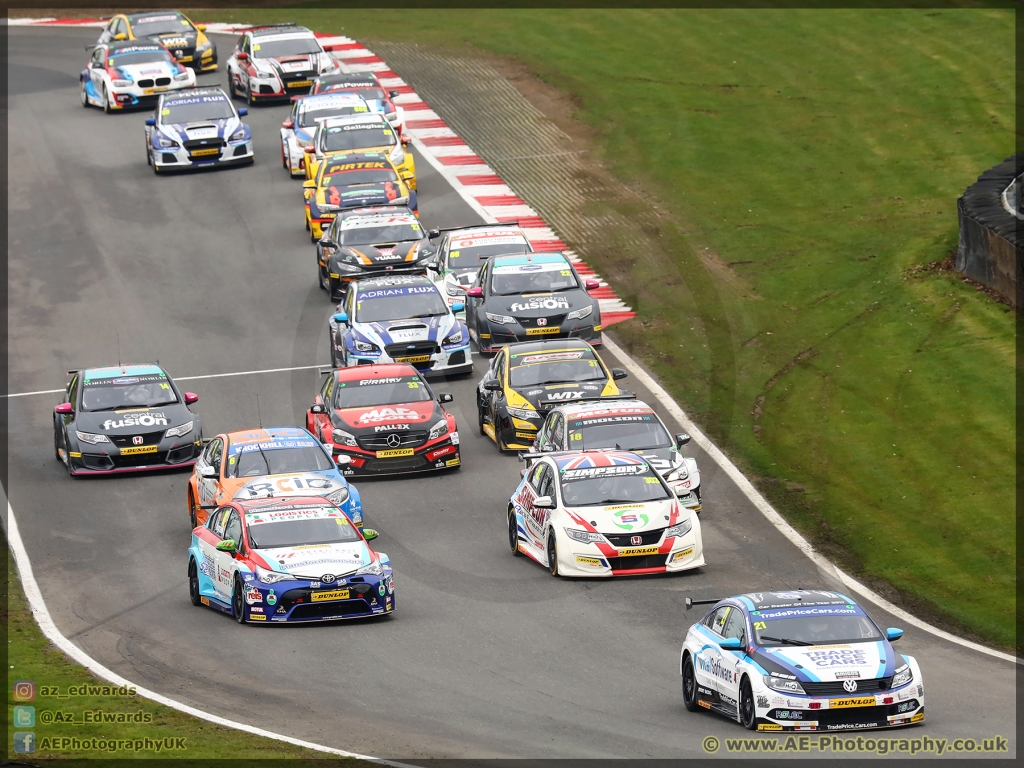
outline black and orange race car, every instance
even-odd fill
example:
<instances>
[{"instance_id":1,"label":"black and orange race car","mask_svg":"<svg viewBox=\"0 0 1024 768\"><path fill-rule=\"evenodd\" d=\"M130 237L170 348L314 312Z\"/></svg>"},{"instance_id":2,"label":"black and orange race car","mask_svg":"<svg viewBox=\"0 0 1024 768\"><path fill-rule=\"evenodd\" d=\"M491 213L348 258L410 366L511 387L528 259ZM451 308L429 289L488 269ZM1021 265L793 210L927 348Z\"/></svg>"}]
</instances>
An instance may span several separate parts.
<instances>
[{"instance_id":1,"label":"black and orange race car","mask_svg":"<svg viewBox=\"0 0 1024 768\"><path fill-rule=\"evenodd\" d=\"M318 437L337 456L347 456L346 475L381 475L458 468L461 463L456 419L442 405L453 400L450 394L435 394L419 372L412 365L395 363L354 366L330 371L306 416L308 430Z\"/></svg>"}]
</instances>

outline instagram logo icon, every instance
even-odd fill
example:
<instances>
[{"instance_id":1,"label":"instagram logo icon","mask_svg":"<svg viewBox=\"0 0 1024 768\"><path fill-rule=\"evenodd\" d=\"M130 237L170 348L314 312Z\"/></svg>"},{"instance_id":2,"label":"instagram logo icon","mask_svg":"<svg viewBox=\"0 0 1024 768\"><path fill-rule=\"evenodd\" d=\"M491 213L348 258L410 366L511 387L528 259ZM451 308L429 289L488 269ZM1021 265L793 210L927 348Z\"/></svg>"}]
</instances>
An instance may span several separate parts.
<instances>
[{"instance_id":1,"label":"instagram logo icon","mask_svg":"<svg viewBox=\"0 0 1024 768\"><path fill-rule=\"evenodd\" d=\"M17 702L28 702L33 701L35 693L35 685L33 680L20 680L13 683L13 699Z\"/></svg>"}]
</instances>

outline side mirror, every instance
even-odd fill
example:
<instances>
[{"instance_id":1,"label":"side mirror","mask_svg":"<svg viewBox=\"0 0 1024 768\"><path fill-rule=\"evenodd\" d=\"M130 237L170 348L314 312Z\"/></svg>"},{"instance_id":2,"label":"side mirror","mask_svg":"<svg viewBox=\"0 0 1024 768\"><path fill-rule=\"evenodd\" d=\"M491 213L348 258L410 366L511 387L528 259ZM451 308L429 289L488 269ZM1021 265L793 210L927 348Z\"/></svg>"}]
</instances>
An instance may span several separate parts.
<instances>
[{"instance_id":1,"label":"side mirror","mask_svg":"<svg viewBox=\"0 0 1024 768\"><path fill-rule=\"evenodd\" d=\"M54 411L58 414L64 414L62 415L72 414L74 411L73 405L70 403L61 403L55 407Z\"/></svg>"},{"instance_id":2,"label":"side mirror","mask_svg":"<svg viewBox=\"0 0 1024 768\"><path fill-rule=\"evenodd\" d=\"M305 153L313 154L315 151L315 147L311 145L305 147L304 150Z\"/></svg>"},{"instance_id":3,"label":"side mirror","mask_svg":"<svg viewBox=\"0 0 1024 768\"><path fill-rule=\"evenodd\" d=\"M362 531L364 539L368 541L375 539L380 535L376 530L372 529L364 528Z\"/></svg>"},{"instance_id":4,"label":"side mirror","mask_svg":"<svg viewBox=\"0 0 1024 768\"><path fill-rule=\"evenodd\" d=\"M675 436L676 446L680 448L689 443L691 439L690 435L686 433L677 433Z\"/></svg>"},{"instance_id":5,"label":"side mirror","mask_svg":"<svg viewBox=\"0 0 1024 768\"><path fill-rule=\"evenodd\" d=\"M237 548L235 539L227 539L220 542L216 545L216 549L219 551L232 553L236 551Z\"/></svg>"},{"instance_id":6,"label":"side mirror","mask_svg":"<svg viewBox=\"0 0 1024 768\"><path fill-rule=\"evenodd\" d=\"M465 302L456 302L451 305L451 309L453 313L457 313L463 311L465 308Z\"/></svg>"},{"instance_id":7,"label":"side mirror","mask_svg":"<svg viewBox=\"0 0 1024 768\"><path fill-rule=\"evenodd\" d=\"M347 455L343 454L339 454L334 456L335 463L340 467L344 467L351 464L351 457Z\"/></svg>"},{"instance_id":8,"label":"side mirror","mask_svg":"<svg viewBox=\"0 0 1024 768\"><path fill-rule=\"evenodd\" d=\"M205 32L207 28L207 25L203 24L198 24L196 27L198 31L203 32Z\"/></svg>"},{"instance_id":9,"label":"side mirror","mask_svg":"<svg viewBox=\"0 0 1024 768\"><path fill-rule=\"evenodd\" d=\"M440 236L440 231L438 228L434 228L427 231L428 239L434 239Z\"/></svg>"},{"instance_id":10,"label":"side mirror","mask_svg":"<svg viewBox=\"0 0 1024 768\"><path fill-rule=\"evenodd\" d=\"M282 122L282 127L286 129L294 129L294 122L292 119L288 119Z\"/></svg>"},{"instance_id":11,"label":"side mirror","mask_svg":"<svg viewBox=\"0 0 1024 768\"><path fill-rule=\"evenodd\" d=\"M585 282L585 289L588 291L594 290L600 288L600 284L598 280L588 279Z\"/></svg>"},{"instance_id":12,"label":"side mirror","mask_svg":"<svg viewBox=\"0 0 1024 768\"><path fill-rule=\"evenodd\" d=\"M389 97L393 99L399 96L400 92L396 90L392 90L387 93L389 93Z\"/></svg>"},{"instance_id":13,"label":"side mirror","mask_svg":"<svg viewBox=\"0 0 1024 768\"><path fill-rule=\"evenodd\" d=\"M245 107L240 107L237 111L240 117L248 115L248 109Z\"/></svg>"},{"instance_id":14,"label":"side mirror","mask_svg":"<svg viewBox=\"0 0 1024 768\"><path fill-rule=\"evenodd\" d=\"M186 405L191 405L198 401L199 398L197 394L190 392L184 392L184 401Z\"/></svg>"},{"instance_id":15,"label":"side mirror","mask_svg":"<svg viewBox=\"0 0 1024 768\"><path fill-rule=\"evenodd\" d=\"M122 41L127 40L127 35L124 33L117 33L114 37L115 42L116 41Z\"/></svg>"},{"instance_id":16,"label":"side mirror","mask_svg":"<svg viewBox=\"0 0 1024 768\"><path fill-rule=\"evenodd\" d=\"M239 61L247 61L249 57L248 58L248 54L243 51L238 51L236 54L236 59Z\"/></svg>"},{"instance_id":17,"label":"side mirror","mask_svg":"<svg viewBox=\"0 0 1024 768\"><path fill-rule=\"evenodd\" d=\"M310 412L314 414L324 414L325 410L323 405L318 403L314 403L310 408Z\"/></svg>"},{"instance_id":18,"label":"side mirror","mask_svg":"<svg viewBox=\"0 0 1024 768\"><path fill-rule=\"evenodd\" d=\"M316 189L316 181L311 179L303 181L303 189Z\"/></svg>"},{"instance_id":19,"label":"side mirror","mask_svg":"<svg viewBox=\"0 0 1024 768\"><path fill-rule=\"evenodd\" d=\"M437 396L437 401L442 404L447 403L453 402L453 395L449 393L442 393Z\"/></svg>"},{"instance_id":20,"label":"side mirror","mask_svg":"<svg viewBox=\"0 0 1024 768\"><path fill-rule=\"evenodd\" d=\"M612 368L611 371L613 380L619 380L628 377L628 373L626 370L618 368Z\"/></svg>"},{"instance_id":21,"label":"side mirror","mask_svg":"<svg viewBox=\"0 0 1024 768\"><path fill-rule=\"evenodd\" d=\"M553 509L555 506L554 500L549 496L539 496L533 501L533 505L535 508L548 509Z\"/></svg>"},{"instance_id":22,"label":"side mirror","mask_svg":"<svg viewBox=\"0 0 1024 768\"><path fill-rule=\"evenodd\" d=\"M150 126L154 126L156 125L156 121L155 117L150 117L145 119L145 125Z\"/></svg>"},{"instance_id":23,"label":"side mirror","mask_svg":"<svg viewBox=\"0 0 1024 768\"><path fill-rule=\"evenodd\" d=\"M483 298L483 291L482 287L476 286L478 287L471 287L466 291L467 297L476 298Z\"/></svg>"},{"instance_id":24,"label":"side mirror","mask_svg":"<svg viewBox=\"0 0 1024 768\"><path fill-rule=\"evenodd\" d=\"M211 466L206 466L200 469L200 473L201 477L208 479L217 479L218 475L217 469Z\"/></svg>"},{"instance_id":25,"label":"side mirror","mask_svg":"<svg viewBox=\"0 0 1024 768\"><path fill-rule=\"evenodd\" d=\"M733 651L741 651L744 647L742 641L738 638L728 638L720 641L719 645L722 650Z\"/></svg>"},{"instance_id":26,"label":"side mirror","mask_svg":"<svg viewBox=\"0 0 1024 768\"><path fill-rule=\"evenodd\" d=\"M333 315L333 319L337 322L343 324L347 324L348 320L348 314L343 312L338 312Z\"/></svg>"},{"instance_id":27,"label":"side mirror","mask_svg":"<svg viewBox=\"0 0 1024 768\"><path fill-rule=\"evenodd\" d=\"M483 387L484 390L493 391L499 392L503 390L501 382L495 379L484 382Z\"/></svg>"},{"instance_id":28,"label":"side mirror","mask_svg":"<svg viewBox=\"0 0 1024 768\"><path fill-rule=\"evenodd\" d=\"M903 629L890 627L886 629L886 636L889 641L894 641L900 639L904 633Z\"/></svg>"}]
</instances>

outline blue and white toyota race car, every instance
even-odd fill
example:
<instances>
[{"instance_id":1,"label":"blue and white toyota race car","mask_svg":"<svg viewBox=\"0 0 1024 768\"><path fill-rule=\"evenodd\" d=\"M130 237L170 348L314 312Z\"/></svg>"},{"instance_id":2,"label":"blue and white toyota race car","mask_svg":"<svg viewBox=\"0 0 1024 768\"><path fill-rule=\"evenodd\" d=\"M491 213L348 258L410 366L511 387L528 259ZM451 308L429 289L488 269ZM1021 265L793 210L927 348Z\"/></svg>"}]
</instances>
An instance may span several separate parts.
<instances>
[{"instance_id":1,"label":"blue and white toyota race car","mask_svg":"<svg viewBox=\"0 0 1024 768\"><path fill-rule=\"evenodd\" d=\"M154 116L146 119L145 131L147 162L157 173L161 171L224 165L249 164L255 162L250 127L239 119L248 113L245 107L237 109L220 88L213 87L160 96Z\"/></svg>"},{"instance_id":2,"label":"blue and white toyota race car","mask_svg":"<svg viewBox=\"0 0 1024 768\"><path fill-rule=\"evenodd\" d=\"M798 590L749 593L721 600L686 601L686 606L712 604L704 618L688 630L681 652L680 667L684 705L692 713L703 707L737 721L750 731L841 731L895 727L924 721L923 678L916 658L896 653L891 644L903 635L901 628L880 629L858 604L847 596L832 591Z\"/></svg>"},{"instance_id":3,"label":"blue and white toyota race car","mask_svg":"<svg viewBox=\"0 0 1024 768\"><path fill-rule=\"evenodd\" d=\"M98 106L108 113L112 111L153 105L161 93L183 89L192 89L195 85L195 73L176 61L169 51L160 43L139 41L116 41L97 45L93 50L88 66L80 74L80 99L83 107Z\"/></svg>"},{"instance_id":4,"label":"blue and white toyota race car","mask_svg":"<svg viewBox=\"0 0 1024 768\"><path fill-rule=\"evenodd\" d=\"M329 330L333 364L337 367L391 362L408 363L423 375L441 374L452 375L471 373L473 368L468 329L455 315L460 305L449 307L436 288L425 276L397 276L363 279L352 283L337 312L331 317Z\"/></svg>"}]
</instances>

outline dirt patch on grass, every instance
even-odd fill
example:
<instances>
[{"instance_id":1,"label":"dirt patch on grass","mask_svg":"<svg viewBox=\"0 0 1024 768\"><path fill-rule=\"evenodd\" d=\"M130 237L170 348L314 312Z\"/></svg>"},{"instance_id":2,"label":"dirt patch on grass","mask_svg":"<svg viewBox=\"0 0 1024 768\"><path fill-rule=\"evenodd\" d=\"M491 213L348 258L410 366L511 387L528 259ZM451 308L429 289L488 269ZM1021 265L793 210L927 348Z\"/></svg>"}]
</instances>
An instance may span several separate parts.
<instances>
[{"instance_id":1,"label":"dirt patch on grass","mask_svg":"<svg viewBox=\"0 0 1024 768\"><path fill-rule=\"evenodd\" d=\"M955 268L955 251L944 259L924 264L914 265L904 270L902 280L922 279L932 276L943 276L970 286L980 293L984 294L993 301L1006 307L1008 312L1013 309L1011 302L1006 296L983 284L973 280L958 272ZM1018 313L1024 314L1024 306L1017 308Z\"/></svg>"}]
</instances>

